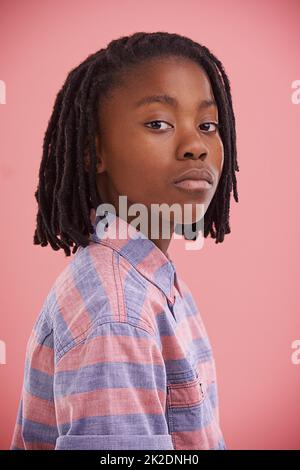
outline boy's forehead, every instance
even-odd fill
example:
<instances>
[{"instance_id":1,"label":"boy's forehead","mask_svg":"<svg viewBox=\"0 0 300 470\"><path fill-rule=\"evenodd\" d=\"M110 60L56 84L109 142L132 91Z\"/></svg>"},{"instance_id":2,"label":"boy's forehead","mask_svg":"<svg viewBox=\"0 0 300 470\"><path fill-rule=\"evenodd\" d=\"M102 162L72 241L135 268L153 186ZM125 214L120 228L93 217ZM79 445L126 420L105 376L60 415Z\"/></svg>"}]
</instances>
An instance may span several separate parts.
<instances>
[{"instance_id":1,"label":"boy's forehead","mask_svg":"<svg viewBox=\"0 0 300 470\"><path fill-rule=\"evenodd\" d=\"M137 111L158 100L150 98L154 96L172 96L180 102L181 98L184 101L198 102L204 100L213 100L213 95L211 85L208 77L203 69L198 65L189 60L176 62L172 60L165 59L145 63L138 66L124 78L123 85L117 91L115 95L115 99L127 106ZM161 100L161 102L167 102L167 100ZM170 105L172 100L168 100Z\"/></svg>"}]
</instances>

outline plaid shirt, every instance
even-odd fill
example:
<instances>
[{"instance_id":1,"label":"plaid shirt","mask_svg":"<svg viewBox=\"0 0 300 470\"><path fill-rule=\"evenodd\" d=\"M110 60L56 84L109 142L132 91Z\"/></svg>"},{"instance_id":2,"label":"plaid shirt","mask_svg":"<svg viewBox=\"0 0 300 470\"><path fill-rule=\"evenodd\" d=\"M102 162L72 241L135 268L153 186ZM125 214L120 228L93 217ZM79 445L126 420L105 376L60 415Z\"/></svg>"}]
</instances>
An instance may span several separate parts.
<instances>
[{"instance_id":1,"label":"plaid shirt","mask_svg":"<svg viewBox=\"0 0 300 470\"><path fill-rule=\"evenodd\" d=\"M198 309L187 285L178 276L172 260L150 240L123 219L108 212L104 219L97 216L93 223L97 231L90 236L91 242L88 247L80 247L53 284L42 306L27 344L23 385L11 449L96 449L100 450L165 449L226 449L219 422L217 387L215 365L210 343Z\"/></svg>"}]
</instances>

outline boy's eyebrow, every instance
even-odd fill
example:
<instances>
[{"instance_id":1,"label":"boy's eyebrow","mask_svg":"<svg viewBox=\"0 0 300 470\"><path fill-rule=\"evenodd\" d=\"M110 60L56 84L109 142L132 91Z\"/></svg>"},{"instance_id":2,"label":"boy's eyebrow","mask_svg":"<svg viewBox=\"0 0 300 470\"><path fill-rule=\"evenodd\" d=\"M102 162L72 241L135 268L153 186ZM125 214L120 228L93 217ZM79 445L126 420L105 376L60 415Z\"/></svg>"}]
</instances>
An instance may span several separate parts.
<instances>
[{"instance_id":1,"label":"boy's eyebrow","mask_svg":"<svg viewBox=\"0 0 300 470\"><path fill-rule=\"evenodd\" d=\"M176 98L166 94L162 94L158 95L152 95L146 96L142 98L136 102L134 107L137 108L147 104L152 104L150 103L158 102L166 104L171 106L175 108L178 107L178 102ZM198 105L198 110L212 106L216 106L217 107L215 100L211 99L206 99L201 101Z\"/></svg>"}]
</instances>

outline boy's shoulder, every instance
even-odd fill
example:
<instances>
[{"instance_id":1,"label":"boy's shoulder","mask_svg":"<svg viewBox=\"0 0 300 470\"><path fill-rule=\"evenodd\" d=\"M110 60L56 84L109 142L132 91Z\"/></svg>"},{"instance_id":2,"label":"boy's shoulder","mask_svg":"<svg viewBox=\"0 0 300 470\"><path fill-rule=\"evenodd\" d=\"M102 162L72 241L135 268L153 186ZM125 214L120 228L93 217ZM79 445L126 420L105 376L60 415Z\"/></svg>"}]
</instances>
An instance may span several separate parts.
<instances>
[{"instance_id":1,"label":"boy's shoulder","mask_svg":"<svg viewBox=\"0 0 300 470\"><path fill-rule=\"evenodd\" d=\"M98 326L109 322L126 323L145 330L153 336L157 335L155 320L150 312L145 312L143 308L139 311L134 312L127 306L125 289L129 289L131 301L136 294L136 302L139 296L143 297L143 288L147 293L147 287L141 279L136 280L137 273L132 274L131 266L116 252L108 246L101 244L92 244L84 248L82 246L55 280L50 289L42 309L43 317L48 326L53 332L54 347L58 359L71 348L94 334ZM126 276L126 286L124 286L125 280Z\"/></svg>"}]
</instances>

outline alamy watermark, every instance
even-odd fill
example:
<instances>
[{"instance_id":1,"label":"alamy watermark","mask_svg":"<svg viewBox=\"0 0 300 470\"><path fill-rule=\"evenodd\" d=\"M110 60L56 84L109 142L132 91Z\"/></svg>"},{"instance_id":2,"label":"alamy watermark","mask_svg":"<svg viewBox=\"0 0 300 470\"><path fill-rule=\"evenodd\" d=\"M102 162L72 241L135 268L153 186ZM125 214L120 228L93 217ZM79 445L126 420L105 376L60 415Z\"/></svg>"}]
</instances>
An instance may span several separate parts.
<instances>
[{"instance_id":1,"label":"alamy watermark","mask_svg":"<svg viewBox=\"0 0 300 470\"><path fill-rule=\"evenodd\" d=\"M294 349L294 350L291 356L291 360L292 364L296 365L300 365L300 340L294 340L291 345L291 348Z\"/></svg>"},{"instance_id":2,"label":"alamy watermark","mask_svg":"<svg viewBox=\"0 0 300 470\"><path fill-rule=\"evenodd\" d=\"M292 89L296 91L294 91L292 92L291 99L292 103L297 105L300 104L300 80L294 80L291 85Z\"/></svg>"},{"instance_id":3,"label":"alamy watermark","mask_svg":"<svg viewBox=\"0 0 300 470\"><path fill-rule=\"evenodd\" d=\"M0 364L6 364L6 345L4 341L0 340Z\"/></svg>"},{"instance_id":4,"label":"alamy watermark","mask_svg":"<svg viewBox=\"0 0 300 470\"><path fill-rule=\"evenodd\" d=\"M186 243L186 250L197 250L201 249L204 243L204 239L203 235L204 229L204 204L200 203L192 204L184 204L182 212L182 207L179 203L175 203L170 206L166 203L158 204L150 204L150 215L149 212L149 207L141 203L133 203L128 209L127 202L127 196L119 196L119 217L129 223L128 233L123 233L119 225L119 234L116 233L116 225L109 233L109 237L123 239L136 237L136 232L139 231L139 236L154 239L169 239L174 235L175 240L181 238L183 234L189 240L194 240ZM97 236L104 240L108 235L105 230L105 223L115 218L117 214L114 205L107 203L102 203L97 207L96 216L104 216L106 220L97 222L96 230ZM196 230L191 229L194 222Z\"/></svg>"},{"instance_id":5,"label":"alamy watermark","mask_svg":"<svg viewBox=\"0 0 300 470\"><path fill-rule=\"evenodd\" d=\"M6 104L6 85L4 81L2 80L0 80L0 104Z\"/></svg>"}]
</instances>

